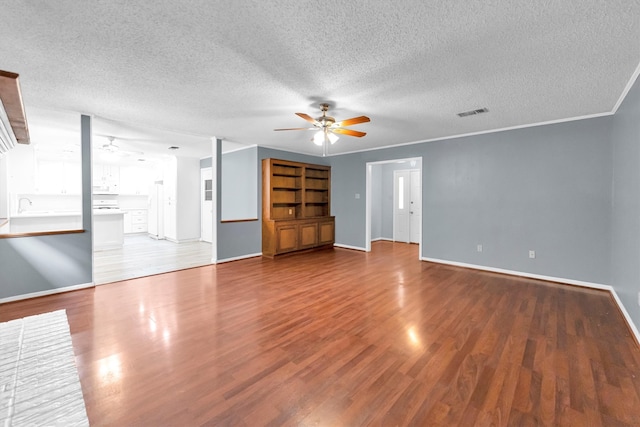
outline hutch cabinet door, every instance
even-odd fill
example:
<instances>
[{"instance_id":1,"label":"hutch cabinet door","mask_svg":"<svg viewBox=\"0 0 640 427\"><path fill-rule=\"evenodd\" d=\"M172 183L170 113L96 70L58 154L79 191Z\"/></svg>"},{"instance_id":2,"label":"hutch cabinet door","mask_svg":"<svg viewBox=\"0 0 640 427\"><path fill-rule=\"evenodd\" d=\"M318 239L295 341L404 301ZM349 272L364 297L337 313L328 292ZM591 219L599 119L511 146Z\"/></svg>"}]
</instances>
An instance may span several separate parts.
<instances>
[{"instance_id":1,"label":"hutch cabinet door","mask_svg":"<svg viewBox=\"0 0 640 427\"><path fill-rule=\"evenodd\" d=\"M320 222L319 235L319 245L326 244L330 244L334 243L334 221L327 221L325 222Z\"/></svg>"},{"instance_id":2,"label":"hutch cabinet door","mask_svg":"<svg viewBox=\"0 0 640 427\"><path fill-rule=\"evenodd\" d=\"M298 226L294 224L276 226L276 253L282 253L292 251L298 249Z\"/></svg>"},{"instance_id":3,"label":"hutch cabinet door","mask_svg":"<svg viewBox=\"0 0 640 427\"><path fill-rule=\"evenodd\" d=\"M300 248L314 247L318 245L318 222L313 222L311 223L304 223L299 225L300 237Z\"/></svg>"}]
</instances>

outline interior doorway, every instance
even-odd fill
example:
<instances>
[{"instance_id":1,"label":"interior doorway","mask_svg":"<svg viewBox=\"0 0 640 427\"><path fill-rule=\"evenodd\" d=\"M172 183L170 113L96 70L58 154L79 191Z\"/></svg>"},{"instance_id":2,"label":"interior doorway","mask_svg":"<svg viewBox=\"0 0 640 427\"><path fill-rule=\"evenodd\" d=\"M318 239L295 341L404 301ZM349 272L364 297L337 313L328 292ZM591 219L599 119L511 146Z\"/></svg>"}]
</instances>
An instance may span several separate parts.
<instances>
[{"instance_id":1,"label":"interior doorway","mask_svg":"<svg viewBox=\"0 0 640 427\"><path fill-rule=\"evenodd\" d=\"M419 245L419 258L422 253L422 158L412 158L398 159L366 163L366 186L365 251L371 251L371 242L380 240L412 242ZM405 214L401 238L394 235L394 229L396 229L394 208L399 207L399 193L402 193L403 212L399 214ZM394 177L402 177L402 192L397 192L400 181ZM396 171L403 171L397 175Z\"/></svg>"}]
</instances>

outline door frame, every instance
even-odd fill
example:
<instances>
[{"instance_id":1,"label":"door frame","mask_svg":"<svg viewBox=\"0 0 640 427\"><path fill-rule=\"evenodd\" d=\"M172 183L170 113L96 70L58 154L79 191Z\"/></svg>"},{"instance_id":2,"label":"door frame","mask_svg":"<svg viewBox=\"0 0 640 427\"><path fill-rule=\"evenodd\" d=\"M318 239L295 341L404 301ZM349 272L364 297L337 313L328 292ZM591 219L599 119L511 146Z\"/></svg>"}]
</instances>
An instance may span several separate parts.
<instances>
[{"instance_id":1,"label":"door frame","mask_svg":"<svg viewBox=\"0 0 640 427\"><path fill-rule=\"evenodd\" d=\"M371 204L372 192L371 186L372 174L372 165L407 162L411 162L412 168L419 171L421 183L420 184L421 192L422 220L420 224L418 260L422 258L422 245L423 241L422 236L424 217L424 197L423 190L422 157L412 157L410 158L392 159L380 161L368 162L366 164L366 169L365 220L365 248L366 252L371 252L371 212L372 208Z\"/></svg>"},{"instance_id":2,"label":"door frame","mask_svg":"<svg viewBox=\"0 0 640 427\"><path fill-rule=\"evenodd\" d=\"M410 196L409 198L411 206L413 203L413 196L411 196L413 190L414 178L414 173L418 174L417 175L418 191L420 215L420 219L418 223L417 235L417 241L412 240L413 227L411 226L411 222L414 218L414 212L415 208L411 207L410 216L409 239L409 243L416 243L420 241L420 238L422 226L422 175L420 169L408 169L410 178L409 183L410 187L409 190Z\"/></svg>"},{"instance_id":3,"label":"door frame","mask_svg":"<svg viewBox=\"0 0 640 427\"><path fill-rule=\"evenodd\" d=\"M213 186L213 171L211 166L206 168L200 168L200 208L201 220L200 229L201 233L200 237L200 241L211 243L213 242L213 212L214 202L213 197L211 201L211 214L205 217L205 211L204 207L205 199L205 179L210 179ZM211 241L204 239L204 227L207 219L210 219L210 223L209 226L211 230ZM214 189L212 188L212 198L214 193Z\"/></svg>"}]
</instances>

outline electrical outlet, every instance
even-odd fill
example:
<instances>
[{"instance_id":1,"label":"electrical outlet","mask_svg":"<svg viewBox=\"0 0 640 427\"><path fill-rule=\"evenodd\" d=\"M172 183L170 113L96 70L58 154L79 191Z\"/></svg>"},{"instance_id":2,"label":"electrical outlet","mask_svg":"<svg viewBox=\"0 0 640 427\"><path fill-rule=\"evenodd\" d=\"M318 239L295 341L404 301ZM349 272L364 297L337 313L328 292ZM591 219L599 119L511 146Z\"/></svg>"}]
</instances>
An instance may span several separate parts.
<instances>
[{"instance_id":1,"label":"electrical outlet","mask_svg":"<svg viewBox=\"0 0 640 427\"><path fill-rule=\"evenodd\" d=\"M483 251L483 247L482 244L478 244L477 247L477 252L481 252Z\"/></svg>"},{"instance_id":2,"label":"electrical outlet","mask_svg":"<svg viewBox=\"0 0 640 427\"><path fill-rule=\"evenodd\" d=\"M529 258L533 259L536 258L536 254L535 250L529 250Z\"/></svg>"},{"instance_id":3,"label":"electrical outlet","mask_svg":"<svg viewBox=\"0 0 640 427\"><path fill-rule=\"evenodd\" d=\"M360 199L360 194L358 193L355 194L355 199Z\"/></svg>"}]
</instances>

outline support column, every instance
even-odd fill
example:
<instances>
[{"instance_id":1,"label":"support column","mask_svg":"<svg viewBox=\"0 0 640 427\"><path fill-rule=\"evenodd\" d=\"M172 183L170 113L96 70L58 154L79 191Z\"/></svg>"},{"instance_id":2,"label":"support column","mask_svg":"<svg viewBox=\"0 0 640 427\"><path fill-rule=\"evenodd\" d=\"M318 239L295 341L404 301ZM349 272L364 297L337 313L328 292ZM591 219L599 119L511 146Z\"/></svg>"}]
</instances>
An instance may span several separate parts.
<instances>
[{"instance_id":1,"label":"support column","mask_svg":"<svg viewBox=\"0 0 640 427\"><path fill-rule=\"evenodd\" d=\"M212 229L212 258L211 262L215 265L218 261L218 227L220 226L221 210L221 173L222 151L222 140L216 137L211 137L212 145L212 188L213 192L212 199L212 218L213 222Z\"/></svg>"}]
</instances>

